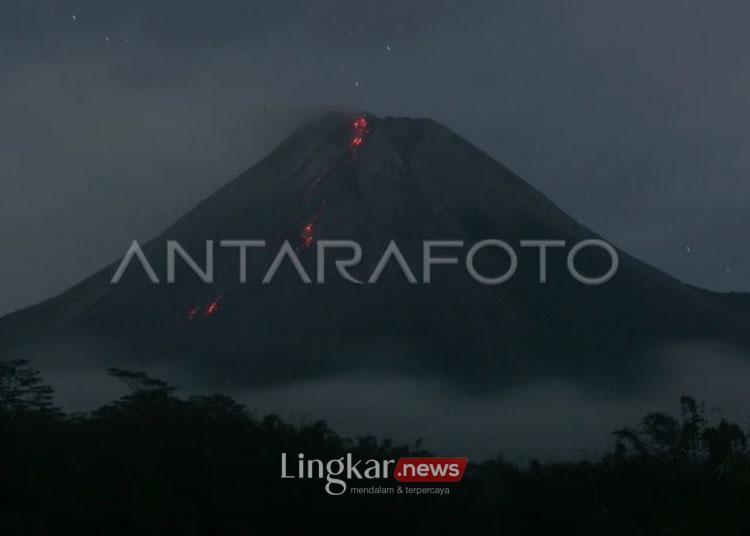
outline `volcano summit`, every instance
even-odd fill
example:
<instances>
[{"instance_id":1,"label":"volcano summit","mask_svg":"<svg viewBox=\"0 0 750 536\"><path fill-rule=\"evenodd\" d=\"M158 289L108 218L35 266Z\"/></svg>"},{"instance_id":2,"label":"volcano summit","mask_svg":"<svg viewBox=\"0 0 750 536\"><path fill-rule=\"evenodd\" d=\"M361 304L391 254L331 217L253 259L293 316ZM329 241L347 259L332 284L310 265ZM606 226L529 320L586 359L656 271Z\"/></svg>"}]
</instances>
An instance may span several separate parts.
<instances>
[{"instance_id":1,"label":"volcano summit","mask_svg":"<svg viewBox=\"0 0 750 536\"><path fill-rule=\"evenodd\" d=\"M563 376L627 382L636 377L647 361L648 349L668 340L702 340L743 348L750 346L750 300L747 295L714 293L686 285L616 249L586 248L576 252L575 269L585 279L610 272L615 257L619 265L603 285L586 285L570 275L570 246L604 242L515 174L443 126L430 120L331 113L300 128L264 159L205 200L159 236L131 253L155 274L172 274L171 283L154 285L150 271L118 261L57 297L0 319L0 349L30 359L37 367L140 366L163 360L176 362L196 376L239 385L263 384L361 369L384 369L413 374L438 376L473 385L500 386L536 377ZM485 248L471 257L478 274L501 274L513 268L513 276L499 285L484 284L451 262L437 262L429 285L413 285L398 257L382 264L383 253L394 243L407 266L424 266L424 243L443 243L433 261L456 257L448 242L472 245L492 240L514 245L513 256L504 247ZM321 261L331 264L325 285L310 285L299 273L321 273L320 246L330 239L360 246L351 256ZM280 249L287 249L288 262L278 262L273 285L246 285L241 274L273 265ZM207 243L227 246L208 261ZM377 270L377 285L358 285L351 282L366 280ZM565 243L569 248L537 246L540 242ZM545 267L543 291L539 291L542 259Z\"/></svg>"}]
</instances>

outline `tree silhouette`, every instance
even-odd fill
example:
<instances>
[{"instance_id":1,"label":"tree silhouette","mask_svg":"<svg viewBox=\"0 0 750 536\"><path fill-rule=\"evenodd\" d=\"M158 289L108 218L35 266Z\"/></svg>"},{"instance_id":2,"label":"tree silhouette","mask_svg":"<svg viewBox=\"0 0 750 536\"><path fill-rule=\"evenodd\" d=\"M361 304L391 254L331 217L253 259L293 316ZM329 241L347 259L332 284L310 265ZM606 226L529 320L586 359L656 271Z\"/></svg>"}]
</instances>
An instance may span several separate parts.
<instances>
[{"instance_id":1,"label":"tree silhouette","mask_svg":"<svg viewBox=\"0 0 750 536\"><path fill-rule=\"evenodd\" d=\"M722 418L716 425L710 426L706 417L704 404L699 404L691 397L683 396L680 400L682 418L680 420L670 415L660 412L652 412L645 416L638 428L626 427L614 432L617 442L616 450L621 456L636 455L644 458L661 459L675 463L707 462L711 467L716 468L727 458L744 452L747 446L747 437L739 425L729 422Z\"/></svg>"},{"instance_id":2,"label":"tree silhouette","mask_svg":"<svg viewBox=\"0 0 750 536\"><path fill-rule=\"evenodd\" d=\"M117 416L150 419L162 418L166 412L172 411L185 403L172 395L177 388L162 380L154 378L141 371L132 371L110 367L108 371L110 375L119 380L130 389L130 393L119 399L103 406L93 412L94 417L105 418Z\"/></svg>"},{"instance_id":3,"label":"tree silhouette","mask_svg":"<svg viewBox=\"0 0 750 536\"><path fill-rule=\"evenodd\" d=\"M39 372L31 368L27 360L21 359L11 359L7 360L0 360L0 410L13 417L21 413L52 414L60 411L52 405L53 391L52 387L43 382Z\"/></svg>"},{"instance_id":4,"label":"tree silhouette","mask_svg":"<svg viewBox=\"0 0 750 536\"><path fill-rule=\"evenodd\" d=\"M705 417L704 405L683 396L679 416L658 412L648 413L638 425L615 431L616 448L599 459L577 462L535 461L524 467L505 462L502 457L470 465L462 482L451 486L450 496L326 496L321 479L280 479L280 453L303 453L306 459L333 460L351 454L357 459L394 460L404 456L432 456L418 443L400 446L368 435L352 439L339 436L323 420L295 426L272 414L256 420L250 410L226 395L177 397L175 387L146 373L112 368L109 373L130 388L128 394L89 413L67 417L51 407L52 390L24 360L0 361L0 534L189 534L310 534L332 529L332 520L356 533L386 534L396 532L467 534L512 534L687 535L748 533L747 505L750 501L750 462L744 430L725 419L713 424ZM351 481L352 486L396 484L392 479L375 482Z\"/></svg>"},{"instance_id":5,"label":"tree silhouette","mask_svg":"<svg viewBox=\"0 0 750 536\"><path fill-rule=\"evenodd\" d=\"M123 369L113 368L108 369L109 374L123 383L134 393L141 392L158 392L166 394L171 394L176 388L170 385L165 381L153 378L149 376L144 372L138 371L131 371Z\"/></svg>"}]
</instances>

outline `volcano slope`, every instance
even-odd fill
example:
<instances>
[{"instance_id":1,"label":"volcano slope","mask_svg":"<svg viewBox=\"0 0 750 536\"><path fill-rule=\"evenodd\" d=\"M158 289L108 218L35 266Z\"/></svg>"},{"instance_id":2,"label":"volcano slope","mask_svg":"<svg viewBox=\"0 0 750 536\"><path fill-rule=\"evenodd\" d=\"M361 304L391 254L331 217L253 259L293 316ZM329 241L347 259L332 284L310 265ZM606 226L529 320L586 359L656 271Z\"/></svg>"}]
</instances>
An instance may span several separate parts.
<instances>
[{"instance_id":1,"label":"volcano slope","mask_svg":"<svg viewBox=\"0 0 750 536\"><path fill-rule=\"evenodd\" d=\"M110 283L120 263L113 264L52 299L0 319L0 349L42 367L117 366L140 367L166 359L199 377L237 385L258 385L363 369L442 377L465 385L500 386L538 377L561 376L619 383L634 381L647 370L649 349L668 341L710 341L744 349L750 344L747 295L711 293L682 283L619 250L619 268L611 281L591 287L572 278L565 264L570 245L598 236L572 219L515 174L443 126L431 120L332 113L301 127L265 158L205 200L142 248L161 283L153 284L138 261L131 262L118 284ZM322 239L354 240L362 246L363 259L350 273L365 282L391 240L395 241L419 283L410 283L396 262L389 262L377 283L358 285L345 280L328 261L325 284L315 284L316 244ZM468 248L482 239L500 239L515 247L519 266L513 278L500 285L483 285L471 278L462 263ZM206 240L214 240L214 283L206 284L178 258L174 284L166 282L166 241L175 240L202 266L206 263ZM465 248L436 250L434 256L457 256L459 265L433 266L431 284L422 284L422 243L426 240L461 240ZM284 262L269 285L260 281L283 242L288 241L313 281L306 285L289 262ZM221 240L266 240L266 248L248 250L248 281L239 282L238 249L218 247ZM539 250L519 247L519 240L564 239L568 247L548 250L546 284L539 283ZM475 258L481 273L503 273L509 266L508 254L489 247ZM600 274L609 267L609 257L589 247L576 258L581 273Z\"/></svg>"}]
</instances>

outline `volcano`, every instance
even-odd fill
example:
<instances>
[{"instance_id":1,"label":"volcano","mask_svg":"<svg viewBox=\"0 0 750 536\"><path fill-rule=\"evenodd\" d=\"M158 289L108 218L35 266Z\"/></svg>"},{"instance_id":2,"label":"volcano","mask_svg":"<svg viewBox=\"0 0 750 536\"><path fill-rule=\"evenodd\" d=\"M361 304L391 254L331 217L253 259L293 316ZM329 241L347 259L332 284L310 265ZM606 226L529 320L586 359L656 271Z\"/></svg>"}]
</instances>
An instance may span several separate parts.
<instances>
[{"instance_id":1,"label":"volcano","mask_svg":"<svg viewBox=\"0 0 750 536\"><path fill-rule=\"evenodd\" d=\"M314 272L316 242L325 239L357 241L364 252L362 260L350 273L365 280L391 240L415 266L420 267L424 240L459 240L468 244L493 237L515 245L524 240L553 239L572 243L601 238L571 218L514 173L442 125L431 120L331 113L301 127L265 158L205 200L142 249L161 282L155 285L136 261L116 285L110 282L121 263L117 262L50 300L0 319L0 350L29 359L38 367L118 366L139 367L164 360L175 362L195 376L231 384L258 385L357 370L386 370L446 378L465 385L502 386L531 378L561 376L623 382L638 378L648 365L649 349L670 341L710 341L744 349L750 346L750 299L746 294L709 292L683 283L619 250L619 270L608 283L589 287L569 277L563 250L549 250L546 284L539 284L539 251L520 251L516 276L501 285L479 285L458 266L434 266L431 284L411 284L394 262L386 267L376 285L355 285L332 270L325 285L305 284L290 264L282 265L272 284L257 283L281 244L290 243L303 266ZM174 283L166 283L166 241L176 241L200 264L205 260L207 240L266 240L267 247L248 254L248 281L238 281L237 250L216 253L213 284L204 282L183 263L178 265ZM580 256L581 272L600 273L604 260L594 253ZM508 258L496 252L485 254L484 265L507 266Z\"/></svg>"}]
</instances>

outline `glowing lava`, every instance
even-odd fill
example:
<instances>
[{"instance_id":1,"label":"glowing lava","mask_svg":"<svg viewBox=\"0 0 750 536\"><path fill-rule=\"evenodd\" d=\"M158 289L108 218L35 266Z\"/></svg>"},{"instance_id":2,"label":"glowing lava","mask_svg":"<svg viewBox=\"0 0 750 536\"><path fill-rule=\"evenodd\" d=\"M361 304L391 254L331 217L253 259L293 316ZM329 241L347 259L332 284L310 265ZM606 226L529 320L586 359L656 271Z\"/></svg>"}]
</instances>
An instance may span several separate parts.
<instances>
[{"instance_id":1,"label":"glowing lava","mask_svg":"<svg viewBox=\"0 0 750 536\"><path fill-rule=\"evenodd\" d=\"M207 316L210 316L214 314L218 309L219 308L219 304L218 300L213 300L206 309L205 313L203 313Z\"/></svg>"},{"instance_id":2,"label":"glowing lava","mask_svg":"<svg viewBox=\"0 0 750 536\"><path fill-rule=\"evenodd\" d=\"M209 302L205 306L201 305L194 305L187 310L187 319L192 320L200 316L212 316L220 309L220 302L226 290L221 290L223 291L213 293Z\"/></svg>"},{"instance_id":3,"label":"glowing lava","mask_svg":"<svg viewBox=\"0 0 750 536\"><path fill-rule=\"evenodd\" d=\"M367 121L365 117L359 117L353 122L353 127L361 133L362 133L366 130L368 125Z\"/></svg>"},{"instance_id":4,"label":"glowing lava","mask_svg":"<svg viewBox=\"0 0 750 536\"><path fill-rule=\"evenodd\" d=\"M219 308L219 303L221 299L221 295L218 295L209 303L204 312L204 316L211 316L217 312Z\"/></svg>"},{"instance_id":5,"label":"glowing lava","mask_svg":"<svg viewBox=\"0 0 750 536\"><path fill-rule=\"evenodd\" d=\"M315 239L314 234L314 222L307 222L303 227L300 236L302 240L301 248L307 249L311 246Z\"/></svg>"},{"instance_id":6,"label":"glowing lava","mask_svg":"<svg viewBox=\"0 0 750 536\"><path fill-rule=\"evenodd\" d=\"M364 144L364 137L368 131L368 121L363 115L355 119L352 124L352 128L353 130L349 145L350 152L352 157L356 157L356 153L358 148Z\"/></svg>"},{"instance_id":7,"label":"glowing lava","mask_svg":"<svg viewBox=\"0 0 750 536\"><path fill-rule=\"evenodd\" d=\"M309 204L316 195L322 183L329 175L334 168L349 163L349 158L356 158L358 149L363 146L369 125L367 118L363 116L357 116L351 124L352 131L348 146L349 155L343 154L331 161L312 181L305 192L304 201L305 205ZM320 208L307 222L303 224L299 233L300 243L296 250L309 249L315 242L316 223L321 216L326 204L326 198L323 198ZM192 320L199 315L209 317L215 315L220 308L220 304L224 291L214 294L210 302L203 308L198 305L190 307L187 311L187 320ZM292 227L286 231L286 237L294 232ZM272 242L279 240L283 235L279 234Z\"/></svg>"}]
</instances>

